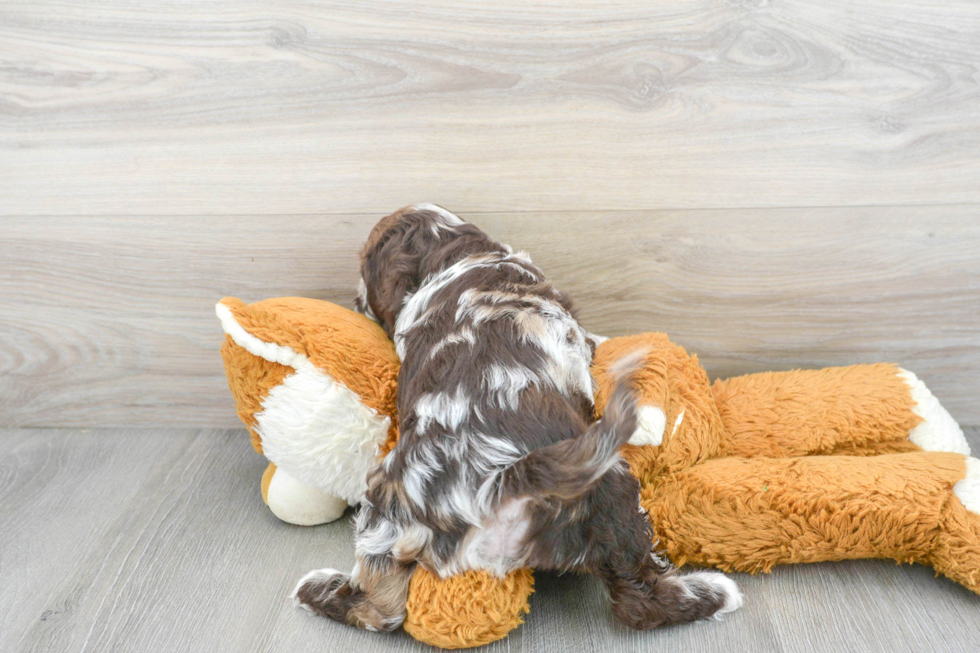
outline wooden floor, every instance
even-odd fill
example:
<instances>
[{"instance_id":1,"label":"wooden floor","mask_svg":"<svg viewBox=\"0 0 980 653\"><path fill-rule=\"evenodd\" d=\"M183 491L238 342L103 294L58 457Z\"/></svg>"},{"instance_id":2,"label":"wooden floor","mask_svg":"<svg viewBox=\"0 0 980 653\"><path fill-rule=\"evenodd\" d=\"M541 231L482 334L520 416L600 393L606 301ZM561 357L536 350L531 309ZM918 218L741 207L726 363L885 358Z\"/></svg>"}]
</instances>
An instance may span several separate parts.
<instances>
[{"instance_id":1,"label":"wooden floor","mask_svg":"<svg viewBox=\"0 0 980 653\"><path fill-rule=\"evenodd\" d=\"M0 649L4 652L88 652L177 651L184 652L415 651L427 649L402 633L373 634L342 626L293 608L287 596L297 578L310 569L326 566L348 569L353 565L351 524L346 520L315 528L292 527L275 519L260 500L258 482L266 461L252 451L243 430L104 430L12 429L0 431ZM640 633L614 624L602 587L592 577L538 575L531 613L524 626L487 650L567 653L586 652L668 651L680 653L923 652L959 653L980 650L980 597L920 566L899 566L882 560L783 567L765 576L735 575L745 595L745 607L721 620ZM980 428L967 430L974 450L980 449Z\"/></svg>"}]
</instances>

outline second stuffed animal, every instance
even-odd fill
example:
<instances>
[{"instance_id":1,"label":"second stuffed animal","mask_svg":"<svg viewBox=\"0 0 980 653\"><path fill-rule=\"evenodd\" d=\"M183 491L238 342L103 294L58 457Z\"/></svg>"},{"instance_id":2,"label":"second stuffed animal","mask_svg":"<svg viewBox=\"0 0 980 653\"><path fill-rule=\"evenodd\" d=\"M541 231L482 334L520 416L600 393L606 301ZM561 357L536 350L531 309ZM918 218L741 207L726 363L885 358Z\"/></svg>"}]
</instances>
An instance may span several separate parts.
<instances>
[{"instance_id":1,"label":"second stuffed animal","mask_svg":"<svg viewBox=\"0 0 980 653\"><path fill-rule=\"evenodd\" d=\"M640 426L623 453L643 487L642 502L663 548L675 564L695 564L748 572L767 571L776 564L876 557L923 563L980 593L980 462L972 458L960 428L921 382L908 372L887 364L750 375L711 384L697 360L660 333L605 340L598 348L592 372L597 383L596 408L600 414L611 386L608 370L623 355L644 347L649 353L639 381ZM364 492L363 476L394 443L398 434L394 400L398 362L390 343L374 322L332 304L299 299L268 300L250 305L226 298L217 309L227 336L223 352L230 386L257 448L272 461L263 484L269 505L284 520L306 524L328 522ZM482 570L440 580L419 567L412 579L404 628L418 640L448 648L475 646L499 639L522 622L534 584L528 569L499 579Z\"/></svg>"}]
</instances>

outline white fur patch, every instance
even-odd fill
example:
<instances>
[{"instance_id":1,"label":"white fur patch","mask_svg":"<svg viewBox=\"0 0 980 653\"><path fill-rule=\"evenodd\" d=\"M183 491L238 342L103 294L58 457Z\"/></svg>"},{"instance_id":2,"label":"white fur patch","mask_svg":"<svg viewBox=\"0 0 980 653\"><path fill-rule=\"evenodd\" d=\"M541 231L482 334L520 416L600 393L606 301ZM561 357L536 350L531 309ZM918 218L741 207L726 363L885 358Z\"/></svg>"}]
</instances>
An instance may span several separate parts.
<instances>
[{"instance_id":1,"label":"white fur patch","mask_svg":"<svg viewBox=\"0 0 980 653\"><path fill-rule=\"evenodd\" d=\"M496 437L480 434L471 435L475 445L474 455L470 460L471 464L485 474L494 471L498 471L512 465L523 456L520 451L511 441Z\"/></svg>"},{"instance_id":2,"label":"white fur patch","mask_svg":"<svg viewBox=\"0 0 980 653\"><path fill-rule=\"evenodd\" d=\"M215 311L225 333L231 336L235 343L254 355L267 360L295 368L295 363L299 358L306 359L291 348L263 341L249 333L238 323L229 307L219 302L215 307Z\"/></svg>"},{"instance_id":3,"label":"white fur patch","mask_svg":"<svg viewBox=\"0 0 980 653\"><path fill-rule=\"evenodd\" d=\"M513 269L519 273L527 277L533 281L538 281L539 277L537 273L529 269L524 265L508 260L504 260L498 264L502 266L507 266Z\"/></svg>"},{"instance_id":4,"label":"white fur patch","mask_svg":"<svg viewBox=\"0 0 980 653\"><path fill-rule=\"evenodd\" d=\"M330 495L299 481L278 467L268 488L267 497L269 508L281 520L292 524L306 526L324 524L335 520L342 516L348 506L348 502L338 497Z\"/></svg>"},{"instance_id":5,"label":"white fur patch","mask_svg":"<svg viewBox=\"0 0 980 653\"><path fill-rule=\"evenodd\" d=\"M734 611L742 607L744 601L743 597L736 584L733 580L724 574L712 572L696 572L680 577L685 580L690 579L697 579L702 581L716 589L721 591L726 597L724 605L715 614L716 617L722 614Z\"/></svg>"},{"instance_id":6,"label":"white fur patch","mask_svg":"<svg viewBox=\"0 0 980 653\"><path fill-rule=\"evenodd\" d=\"M429 528L419 525L413 525L406 528L396 542L392 549L392 554L396 559L403 560L417 557L424 548L428 545L432 538L433 533Z\"/></svg>"},{"instance_id":7,"label":"white fur patch","mask_svg":"<svg viewBox=\"0 0 980 653\"><path fill-rule=\"evenodd\" d=\"M550 379L554 387L568 397L577 393L590 398L593 394L593 382L590 371L591 359L591 350L585 341L586 334L572 316L554 302L543 299L533 311L524 311L515 317L515 322L521 330L522 339L533 343L543 351L545 356L545 368L543 378Z\"/></svg>"},{"instance_id":8,"label":"white fur patch","mask_svg":"<svg viewBox=\"0 0 980 653\"><path fill-rule=\"evenodd\" d=\"M417 507L423 507L426 502L425 490L427 482L433 478L435 474L435 470L427 467L410 467L403 472L402 480L402 484L408 499L414 503Z\"/></svg>"},{"instance_id":9,"label":"white fur patch","mask_svg":"<svg viewBox=\"0 0 980 653\"><path fill-rule=\"evenodd\" d=\"M524 262L528 264L533 264L531 257L527 251L521 250L514 252L512 248L508 244L507 247L508 254L512 255L513 258Z\"/></svg>"},{"instance_id":10,"label":"white fur patch","mask_svg":"<svg viewBox=\"0 0 980 653\"><path fill-rule=\"evenodd\" d=\"M484 385L499 407L514 410L518 410L520 393L527 388L535 385L538 380L537 375L525 366L508 367L498 364L490 364L484 374Z\"/></svg>"},{"instance_id":11,"label":"white fur patch","mask_svg":"<svg viewBox=\"0 0 980 653\"><path fill-rule=\"evenodd\" d=\"M642 445L661 446L666 426L666 416L663 410L656 406L645 404L637 407L637 428L628 441L631 445L644 446Z\"/></svg>"},{"instance_id":12,"label":"white fur patch","mask_svg":"<svg viewBox=\"0 0 980 653\"><path fill-rule=\"evenodd\" d=\"M363 404L355 393L312 364L307 357L285 346L265 342L246 332L237 322L228 307L218 303L216 311L224 329L236 343L255 355L293 368L296 372L286 376L281 384L271 389L262 404L263 409L255 417L265 456L292 477L327 494L342 498L352 505L359 503L366 489L367 473L378 464L379 447L387 438L390 420Z\"/></svg>"},{"instance_id":13,"label":"white fur patch","mask_svg":"<svg viewBox=\"0 0 980 653\"><path fill-rule=\"evenodd\" d=\"M358 558L369 556L384 556L391 552L401 536L401 532L394 523L386 519L379 519L369 528L365 528L365 520L368 512L362 508L359 512L357 518L357 524L356 551Z\"/></svg>"},{"instance_id":14,"label":"white fur patch","mask_svg":"<svg viewBox=\"0 0 980 653\"><path fill-rule=\"evenodd\" d=\"M458 555L449 560L445 567L436 569L442 578L458 574L469 569L480 569L489 571L499 577L503 577L512 570L524 566L527 551L523 545L525 536L530 524L526 510L527 498L511 500L500 507L487 523L470 529Z\"/></svg>"},{"instance_id":15,"label":"white fur patch","mask_svg":"<svg viewBox=\"0 0 980 653\"><path fill-rule=\"evenodd\" d=\"M434 422L450 430L456 430L468 418L471 401L458 386L453 394L443 392L427 393L419 397L413 410L418 419L416 430L420 433L425 432L430 424Z\"/></svg>"},{"instance_id":16,"label":"white fur patch","mask_svg":"<svg viewBox=\"0 0 980 653\"><path fill-rule=\"evenodd\" d=\"M412 208L417 211L429 211L438 214L443 220L446 226L454 227L464 224L464 221L455 214L433 203L421 203L413 206ZM438 231L440 225L435 225L433 228Z\"/></svg>"},{"instance_id":17,"label":"white fur patch","mask_svg":"<svg viewBox=\"0 0 980 653\"><path fill-rule=\"evenodd\" d=\"M449 335L436 343L432 348L429 355L430 360L436 357L437 354L445 347L452 344L460 344L465 343L473 346L476 342L476 337L471 329L464 327L457 332Z\"/></svg>"},{"instance_id":18,"label":"white fur patch","mask_svg":"<svg viewBox=\"0 0 980 653\"><path fill-rule=\"evenodd\" d=\"M972 457L967 457L965 461L966 465L966 474L964 479L956 483L953 488L953 492L965 507L976 514L980 514L980 460Z\"/></svg>"},{"instance_id":19,"label":"white fur patch","mask_svg":"<svg viewBox=\"0 0 980 653\"><path fill-rule=\"evenodd\" d=\"M363 306L363 312L362 314L374 321L378 322L377 318L370 306L368 302L366 282L360 277L357 292L357 297L361 306Z\"/></svg>"},{"instance_id":20,"label":"white fur patch","mask_svg":"<svg viewBox=\"0 0 980 653\"><path fill-rule=\"evenodd\" d=\"M910 393L915 404L912 412L924 419L911 432L908 439L925 451L938 451L958 453L970 456L970 448L960 427L921 380L912 372L900 368L899 376L903 379L910 389Z\"/></svg>"},{"instance_id":21,"label":"white fur patch","mask_svg":"<svg viewBox=\"0 0 980 653\"><path fill-rule=\"evenodd\" d=\"M671 435L673 436L682 423L685 415L685 411L683 409L677 417L674 424Z\"/></svg>"},{"instance_id":22,"label":"white fur patch","mask_svg":"<svg viewBox=\"0 0 980 653\"><path fill-rule=\"evenodd\" d=\"M440 506L440 512L447 515L453 515L461 518L467 523L473 525L479 525L485 516L476 501L478 497L465 486L465 476L451 488L444 498L444 505Z\"/></svg>"},{"instance_id":23,"label":"white fur patch","mask_svg":"<svg viewBox=\"0 0 980 653\"><path fill-rule=\"evenodd\" d=\"M402 477L402 484L409 499L418 507L424 507L426 500L426 486L442 470L442 466L439 454L436 449L439 444L431 442L423 442L408 451L405 460L405 470ZM386 461L394 459L396 456L389 456Z\"/></svg>"},{"instance_id":24,"label":"white fur patch","mask_svg":"<svg viewBox=\"0 0 980 653\"><path fill-rule=\"evenodd\" d=\"M385 442L390 424L389 417L382 417L360 402L356 394L307 362L297 366L295 373L286 377L282 384L271 389L263 403L263 410L255 416L265 455L279 467L287 470L304 482L344 498L352 505L359 503L366 489L367 474L378 464L379 446Z\"/></svg>"},{"instance_id":25,"label":"white fur patch","mask_svg":"<svg viewBox=\"0 0 980 653\"><path fill-rule=\"evenodd\" d=\"M326 568L311 571L302 577L297 583L290 595L295 607L301 607L309 612L313 612L312 608L306 604L302 603L298 597L299 590L308 582L313 581L327 582L337 575L341 575L340 571L330 568Z\"/></svg>"},{"instance_id":26,"label":"white fur patch","mask_svg":"<svg viewBox=\"0 0 980 653\"><path fill-rule=\"evenodd\" d=\"M415 293L406 297L403 306L396 319L394 338L397 353L402 360L406 353L404 341L405 336L415 325L420 316L425 312L435 294L464 274L474 269L491 264L494 259L486 255L476 255L465 258L449 267L426 279Z\"/></svg>"},{"instance_id":27,"label":"white fur patch","mask_svg":"<svg viewBox=\"0 0 980 653\"><path fill-rule=\"evenodd\" d=\"M473 269L488 267L512 266L536 281L537 275L514 260L529 261L523 253L501 256L498 252L472 255L425 279L418 290L405 298L403 306L396 319L394 338L397 353L403 360L406 353L404 341L406 335L423 319L435 295L447 286ZM545 341L554 340L559 341L558 350L570 350L569 344L564 339L570 327L581 329L568 313L553 303L534 296L528 296L523 299L539 304L539 308L550 321L546 328L549 333L544 333L544 327L533 335L541 341L537 343L554 359L556 347ZM508 293L489 293L500 295L499 299L486 303L473 303L478 297L486 301L486 294L468 290L459 297L460 306L456 315L457 323L463 316L470 315L476 325L486 319L493 319L504 316L513 316L515 309L510 307L496 308L492 303L505 300ZM586 395L591 393L591 378L588 374L588 365L592 362L585 357L585 375L589 381L584 386ZM563 359L568 357L565 351ZM579 378L578 386L582 385Z\"/></svg>"},{"instance_id":28,"label":"white fur patch","mask_svg":"<svg viewBox=\"0 0 980 653\"><path fill-rule=\"evenodd\" d=\"M510 441L476 432L463 431L456 433L456 437L426 443L410 452L402 482L408 497L418 506L426 506L437 514L447 518L459 517L471 525L479 527L488 517L499 499L500 474L524 456ZM459 476L452 487L439 502L431 502L426 495L425 484L433 478L440 467L438 463L440 459L452 465L458 465ZM471 472L475 472L479 484L474 494L472 491Z\"/></svg>"}]
</instances>

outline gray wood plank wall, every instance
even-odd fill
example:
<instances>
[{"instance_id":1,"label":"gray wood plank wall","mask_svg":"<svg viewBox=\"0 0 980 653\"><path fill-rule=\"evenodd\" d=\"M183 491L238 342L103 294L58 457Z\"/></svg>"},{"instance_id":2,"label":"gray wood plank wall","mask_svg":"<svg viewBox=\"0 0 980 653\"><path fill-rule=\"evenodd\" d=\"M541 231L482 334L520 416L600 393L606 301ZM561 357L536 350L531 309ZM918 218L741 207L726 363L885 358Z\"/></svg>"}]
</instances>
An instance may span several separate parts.
<instances>
[{"instance_id":1,"label":"gray wood plank wall","mask_svg":"<svg viewBox=\"0 0 980 653\"><path fill-rule=\"evenodd\" d=\"M63 1L0 4L0 426L237 425L216 350L222 338L211 308L220 296L310 295L349 305L359 245L376 218L406 203L435 200L530 254L577 301L586 326L609 335L661 329L699 355L713 375L883 360L896 361L918 372L962 423L980 423L980 113L980 8L973 0L753 2L674 1L421 3L400 1L151 3L140 0L99 2Z\"/></svg>"}]
</instances>

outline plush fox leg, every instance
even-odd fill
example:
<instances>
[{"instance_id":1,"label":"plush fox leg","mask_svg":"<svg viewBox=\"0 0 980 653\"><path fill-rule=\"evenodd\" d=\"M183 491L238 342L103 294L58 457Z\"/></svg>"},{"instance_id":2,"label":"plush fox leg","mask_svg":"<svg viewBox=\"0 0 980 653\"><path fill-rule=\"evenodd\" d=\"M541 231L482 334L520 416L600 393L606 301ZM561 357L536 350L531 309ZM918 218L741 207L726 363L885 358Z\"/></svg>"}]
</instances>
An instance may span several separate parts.
<instances>
[{"instance_id":1,"label":"plush fox leg","mask_svg":"<svg viewBox=\"0 0 980 653\"><path fill-rule=\"evenodd\" d=\"M278 518L288 523L306 526L324 524L335 520L343 515L348 505L347 501L301 482L270 463L263 474L261 485L262 496L264 501Z\"/></svg>"},{"instance_id":2,"label":"plush fox leg","mask_svg":"<svg viewBox=\"0 0 980 653\"><path fill-rule=\"evenodd\" d=\"M678 565L688 562L732 571L765 572L777 564L865 558L885 558L933 565L940 572L980 594L980 461L954 453L919 452L876 456L818 456L788 459L730 458L712 460L672 475L657 486L645 487L641 501L668 556Z\"/></svg>"},{"instance_id":3,"label":"plush fox leg","mask_svg":"<svg viewBox=\"0 0 980 653\"><path fill-rule=\"evenodd\" d=\"M719 455L779 458L820 454L870 455L924 450L954 452L969 455L970 450L959 426L923 383L909 372L888 363L798 371L753 374L715 382L712 389L725 429L721 438Z\"/></svg>"}]
</instances>

